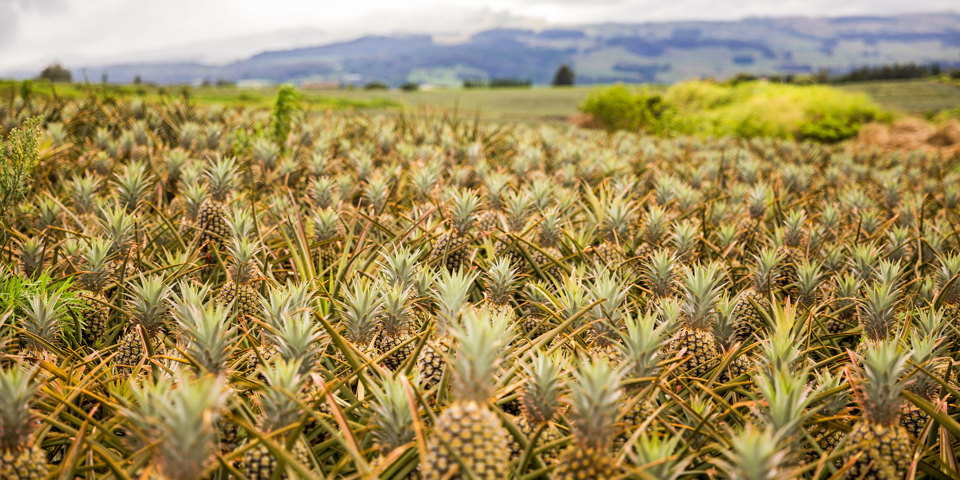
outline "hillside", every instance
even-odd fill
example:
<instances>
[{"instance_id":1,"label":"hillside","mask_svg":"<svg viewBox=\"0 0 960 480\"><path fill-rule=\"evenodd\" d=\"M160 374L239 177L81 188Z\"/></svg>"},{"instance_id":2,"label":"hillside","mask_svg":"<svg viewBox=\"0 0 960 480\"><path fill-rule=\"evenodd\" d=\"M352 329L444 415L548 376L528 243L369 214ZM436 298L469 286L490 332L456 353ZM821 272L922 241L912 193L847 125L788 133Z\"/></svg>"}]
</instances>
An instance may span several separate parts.
<instances>
[{"instance_id":1,"label":"hillside","mask_svg":"<svg viewBox=\"0 0 960 480\"><path fill-rule=\"evenodd\" d=\"M709 76L723 78L739 72L758 73L809 73L824 69L841 72L857 66L901 62L940 62L947 66L960 64L960 14L916 14L891 17L787 18L754 18L728 22L674 22L635 24L604 24L543 30L499 29L480 32L461 43L444 43L428 35L366 36L355 40L307 48L263 52L246 59L223 65L207 65L190 62L148 63L75 68L76 78L100 79L105 72L111 82L130 82L136 75L155 83L197 83L203 80L334 81L356 84L376 80L395 85L408 81L457 86L463 78L488 77L526 77L538 84L548 83L557 66L565 61L575 65L579 83L666 82Z\"/></svg>"}]
</instances>

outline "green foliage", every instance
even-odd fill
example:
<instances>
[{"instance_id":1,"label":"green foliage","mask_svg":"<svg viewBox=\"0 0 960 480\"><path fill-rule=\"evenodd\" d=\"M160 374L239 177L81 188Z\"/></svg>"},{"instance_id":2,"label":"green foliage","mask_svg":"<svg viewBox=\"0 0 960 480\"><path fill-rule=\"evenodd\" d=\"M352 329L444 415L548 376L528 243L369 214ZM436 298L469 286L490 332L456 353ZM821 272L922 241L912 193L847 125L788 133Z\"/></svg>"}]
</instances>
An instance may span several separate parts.
<instances>
[{"instance_id":1,"label":"green foliage","mask_svg":"<svg viewBox=\"0 0 960 480\"><path fill-rule=\"evenodd\" d=\"M71 72L69 70L58 63L53 63L42 70L39 76L40 79L45 79L54 82L71 82L72 78Z\"/></svg>"},{"instance_id":2,"label":"green foliage","mask_svg":"<svg viewBox=\"0 0 960 480\"><path fill-rule=\"evenodd\" d=\"M300 94L294 86L289 84L284 84L279 87L273 109L271 114L270 129L271 138L281 149L285 148L286 142L293 125L293 123L300 111L299 101L300 99Z\"/></svg>"},{"instance_id":3,"label":"green foliage","mask_svg":"<svg viewBox=\"0 0 960 480\"><path fill-rule=\"evenodd\" d=\"M567 64L562 64L555 73L552 83L553 86L570 86L574 84L575 78L575 74L571 67Z\"/></svg>"},{"instance_id":4,"label":"green foliage","mask_svg":"<svg viewBox=\"0 0 960 480\"><path fill-rule=\"evenodd\" d=\"M55 280L46 272L41 273L35 280L27 280L20 276L4 272L4 277L0 284L0 316L10 313L17 318L22 318L26 313L25 308L32 298L43 296L59 298L58 308L71 309L82 305L77 296L76 290L72 288L72 282L70 278L60 281ZM69 321L59 322L60 334L68 338L73 334L75 326ZM61 313L66 314L65 310Z\"/></svg>"},{"instance_id":5,"label":"green foliage","mask_svg":"<svg viewBox=\"0 0 960 480\"><path fill-rule=\"evenodd\" d=\"M891 116L862 94L847 92L827 86L805 86L774 84L762 81L745 81L722 84L706 81L690 81L671 86L662 96L642 90L637 92L620 85L596 91L581 105L581 109L608 130L641 130L658 134L684 134L706 136L771 137L834 142L855 136L863 124L874 121L887 121Z\"/></svg>"},{"instance_id":6,"label":"green foliage","mask_svg":"<svg viewBox=\"0 0 960 480\"><path fill-rule=\"evenodd\" d=\"M0 215L5 214L9 208L24 200L30 188L30 179L38 161L40 130L40 118L32 118L19 127L12 130L5 140L0 140ZM6 216L2 222L6 222Z\"/></svg>"},{"instance_id":7,"label":"green foliage","mask_svg":"<svg viewBox=\"0 0 960 480\"><path fill-rule=\"evenodd\" d=\"M667 125L672 114L661 96L645 88L637 90L630 89L622 85L618 85L595 91L589 95L580 107L583 112L591 116L605 128L609 131L622 130L643 130L655 133L665 133Z\"/></svg>"}]
</instances>

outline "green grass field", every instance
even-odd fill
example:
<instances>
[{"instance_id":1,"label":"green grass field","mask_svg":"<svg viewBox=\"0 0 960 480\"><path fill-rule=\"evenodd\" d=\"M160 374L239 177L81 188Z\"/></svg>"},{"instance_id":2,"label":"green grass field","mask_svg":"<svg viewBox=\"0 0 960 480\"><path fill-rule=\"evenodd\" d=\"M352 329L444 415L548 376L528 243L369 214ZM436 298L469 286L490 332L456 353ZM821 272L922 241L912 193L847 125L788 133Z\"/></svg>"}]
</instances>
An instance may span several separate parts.
<instances>
[{"instance_id":1,"label":"green grass field","mask_svg":"<svg viewBox=\"0 0 960 480\"><path fill-rule=\"evenodd\" d=\"M564 121L578 112L578 107L594 87L590 86L579 86L570 88L552 88L548 87L464 90L460 89L409 92L396 90L307 90L302 92L304 105L310 110L353 109L367 113L381 113L406 109L413 112L454 112L463 117L477 116L487 120L525 121ZM939 111L960 106L960 85L930 80L864 82L839 85L841 89L866 93L884 107L904 113L930 115ZM276 88L193 87L188 90L191 100L203 103L217 103L231 106L268 107L275 97ZM181 95L181 88L176 86L160 87L141 85L108 86L111 91L123 96L140 96L148 100L174 99ZM41 95L50 95L55 91L57 95L68 98L75 98L82 95L87 87L77 84L52 86L42 82L34 82L34 90ZM0 99L9 98L16 88L14 82L0 81ZM91 88L103 88L97 84Z\"/></svg>"}]
</instances>

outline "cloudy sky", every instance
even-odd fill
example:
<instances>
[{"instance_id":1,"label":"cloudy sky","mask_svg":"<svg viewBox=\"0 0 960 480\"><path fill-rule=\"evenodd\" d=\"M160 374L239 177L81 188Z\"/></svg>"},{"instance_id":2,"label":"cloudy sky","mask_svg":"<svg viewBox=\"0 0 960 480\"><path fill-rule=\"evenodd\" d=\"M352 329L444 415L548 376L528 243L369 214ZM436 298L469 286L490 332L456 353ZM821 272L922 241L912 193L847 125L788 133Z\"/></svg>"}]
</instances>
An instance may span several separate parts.
<instances>
[{"instance_id":1,"label":"cloudy sky","mask_svg":"<svg viewBox=\"0 0 960 480\"><path fill-rule=\"evenodd\" d=\"M140 60L193 60L220 62L239 58L267 49L312 45L370 34L410 32L439 34L450 38L497 26L543 26L613 21L622 22L735 19L750 16L804 16L901 13L960 10L957 0L919 0L905 3L899 0L742 0L735 2L703 0L404 0L185 0L0 0L0 70L33 69L55 60L73 66Z\"/></svg>"}]
</instances>

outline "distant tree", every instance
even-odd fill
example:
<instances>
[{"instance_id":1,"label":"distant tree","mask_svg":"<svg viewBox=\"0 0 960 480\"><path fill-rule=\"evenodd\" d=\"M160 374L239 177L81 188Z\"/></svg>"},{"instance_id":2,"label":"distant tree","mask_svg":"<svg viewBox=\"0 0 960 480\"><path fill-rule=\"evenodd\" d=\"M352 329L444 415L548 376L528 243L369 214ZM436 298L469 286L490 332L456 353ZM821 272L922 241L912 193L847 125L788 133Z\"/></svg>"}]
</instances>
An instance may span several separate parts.
<instances>
[{"instance_id":1,"label":"distant tree","mask_svg":"<svg viewBox=\"0 0 960 480\"><path fill-rule=\"evenodd\" d=\"M390 88L386 83L379 81L375 81L365 84L363 88L366 90L386 90Z\"/></svg>"},{"instance_id":2,"label":"distant tree","mask_svg":"<svg viewBox=\"0 0 960 480\"><path fill-rule=\"evenodd\" d=\"M72 78L70 71L58 63L54 63L44 68L40 73L39 78L49 80L53 82L70 82Z\"/></svg>"},{"instance_id":3,"label":"distant tree","mask_svg":"<svg viewBox=\"0 0 960 480\"><path fill-rule=\"evenodd\" d=\"M406 91L415 91L419 90L420 86L418 83L414 82L404 82L400 87L401 90Z\"/></svg>"},{"instance_id":4,"label":"distant tree","mask_svg":"<svg viewBox=\"0 0 960 480\"><path fill-rule=\"evenodd\" d=\"M103 84L107 84L108 82L108 76L107 72L103 72L101 75L101 83Z\"/></svg>"},{"instance_id":5,"label":"distant tree","mask_svg":"<svg viewBox=\"0 0 960 480\"><path fill-rule=\"evenodd\" d=\"M133 83L136 85L138 85L142 83L142 79L140 75L138 74L136 74L133 79Z\"/></svg>"},{"instance_id":6,"label":"distant tree","mask_svg":"<svg viewBox=\"0 0 960 480\"><path fill-rule=\"evenodd\" d=\"M552 84L554 86L569 86L574 85L575 78L575 74L571 67L568 64L564 64L559 67L554 76Z\"/></svg>"}]
</instances>

